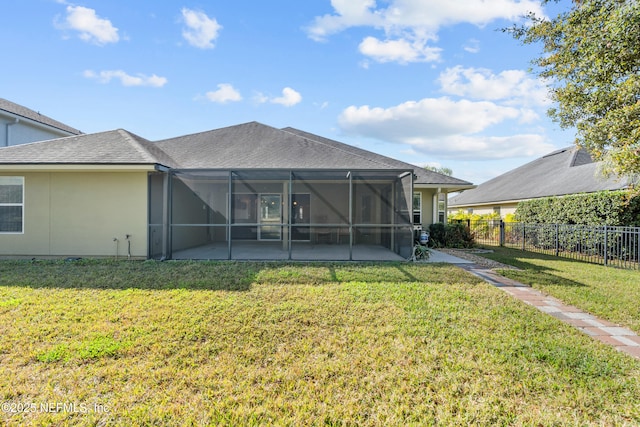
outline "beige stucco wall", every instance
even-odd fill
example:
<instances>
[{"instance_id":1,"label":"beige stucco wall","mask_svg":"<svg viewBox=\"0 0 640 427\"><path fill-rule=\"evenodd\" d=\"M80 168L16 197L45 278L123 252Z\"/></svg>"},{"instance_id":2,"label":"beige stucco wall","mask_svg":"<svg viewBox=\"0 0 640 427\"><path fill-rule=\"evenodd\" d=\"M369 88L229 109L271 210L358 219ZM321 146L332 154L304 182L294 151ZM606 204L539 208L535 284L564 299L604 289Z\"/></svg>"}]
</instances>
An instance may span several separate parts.
<instances>
[{"instance_id":1,"label":"beige stucco wall","mask_svg":"<svg viewBox=\"0 0 640 427\"><path fill-rule=\"evenodd\" d=\"M466 213L469 209L473 209L472 214L482 215L495 213L495 208L500 208L500 216L504 219L506 215L515 213L517 207L517 203L512 202L510 203L497 203L490 205L471 206L459 207L449 207L449 214L451 215L461 210Z\"/></svg>"},{"instance_id":2,"label":"beige stucco wall","mask_svg":"<svg viewBox=\"0 0 640 427\"><path fill-rule=\"evenodd\" d=\"M25 176L24 230L23 234L0 234L0 256L54 256L58 257L75 256L116 256L116 243L113 238L118 238L118 256L128 255L126 235L130 235L132 257L147 257L147 199L148 171L128 172L59 171L43 172L0 172L3 176Z\"/></svg>"},{"instance_id":3,"label":"beige stucco wall","mask_svg":"<svg viewBox=\"0 0 640 427\"><path fill-rule=\"evenodd\" d=\"M434 196L437 190L435 189L426 189L414 188L414 192L420 192L422 195L422 224L425 228L434 223L437 222L437 218L433 218L434 208Z\"/></svg>"}]
</instances>

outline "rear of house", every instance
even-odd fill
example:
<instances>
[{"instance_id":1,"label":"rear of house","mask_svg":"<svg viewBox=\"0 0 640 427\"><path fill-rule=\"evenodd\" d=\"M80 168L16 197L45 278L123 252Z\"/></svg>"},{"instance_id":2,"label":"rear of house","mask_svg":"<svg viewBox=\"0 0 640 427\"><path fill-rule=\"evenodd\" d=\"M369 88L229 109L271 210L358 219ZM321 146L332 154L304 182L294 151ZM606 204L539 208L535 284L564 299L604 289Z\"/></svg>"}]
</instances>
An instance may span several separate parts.
<instances>
[{"instance_id":1,"label":"rear of house","mask_svg":"<svg viewBox=\"0 0 640 427\"><path fill-rule=\"evenodd\" d=\"M302 259L361 260L402 259L410 255L415 229L444 218L441 195L453 190L473 187L470 183L424 170L402 162L289 128L280 130L254 122L153 143L123 130L84 135L0 149L0 256L57 257L83 256L96 257L130 256L138 258L189 259Z\"/></svg>"}]
</instances>

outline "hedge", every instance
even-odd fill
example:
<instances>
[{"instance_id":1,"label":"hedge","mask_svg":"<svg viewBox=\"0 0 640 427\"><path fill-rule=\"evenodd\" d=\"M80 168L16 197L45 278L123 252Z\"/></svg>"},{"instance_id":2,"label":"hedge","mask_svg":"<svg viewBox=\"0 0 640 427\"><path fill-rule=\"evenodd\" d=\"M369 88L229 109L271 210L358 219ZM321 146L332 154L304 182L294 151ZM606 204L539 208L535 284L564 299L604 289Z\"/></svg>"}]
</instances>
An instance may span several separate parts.
<instances>
[{"instance_id":1,"label":"hedge","mask_svg":"<svg viewBox=\"0 0 640 427\"><path fill-rule=\"evenodd\" d=\"M542 223L592 225L627 226L640 226L640 196L633 196L627 191L622 190L618 191L605 191L594 193L587 193L556 197L543 198L520 202L517 207L515 216L517 221L527 223Z\"/></svg>"},{"instance_id":2,"label":"hedge","mask_svg":"<svg viewBox=\"0 0 640 427\"><path fill-rule=\"evenodd\" d=\"M446 247L451 248L470 248L474 246L474 239L466 224L458 223L445 224L439 223L434 223L429 226L429 246L436 248Z\"/></svg>"}]
</instances>

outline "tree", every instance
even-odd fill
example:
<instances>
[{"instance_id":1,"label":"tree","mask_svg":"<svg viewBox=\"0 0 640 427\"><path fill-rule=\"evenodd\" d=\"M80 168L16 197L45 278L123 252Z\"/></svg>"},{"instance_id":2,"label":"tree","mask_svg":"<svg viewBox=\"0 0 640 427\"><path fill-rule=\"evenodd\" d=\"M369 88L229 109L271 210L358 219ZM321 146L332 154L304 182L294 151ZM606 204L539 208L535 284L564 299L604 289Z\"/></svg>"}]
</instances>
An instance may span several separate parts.
<instances>
[{"instance_id":1,"label":"tree","mask_svg":"<svg viewBox=\"0 0 640 427\"><path fill-rule=\"evenodd\" d=\"M440 167L432 166L426 165L428 166L424 166L424 169L430 171L436 172L444 175L451 176L453 175L453 172L451 168L445 167Z\"/></svg>"},{"instance_id":2,"label":"tree","mask_svg":"<svg viewBox=\"0 0 640 427\"><path fill-rule=\"evenodd\" d=\"M528 16L528 25L513 27L507 30L526 44L542 43L543 54L532 62L539 67L539 75L549 81L550 94L556 106L547 113L564 128L576 128L576 144L587 149L598 160L604 160L610 172L622 175L638 176L640 171L640 52L640 3L636 0L575 0L568 10L548 19L533 15ZM542 0L545 4L560 0Z\"/></svg>"}]
</instances>

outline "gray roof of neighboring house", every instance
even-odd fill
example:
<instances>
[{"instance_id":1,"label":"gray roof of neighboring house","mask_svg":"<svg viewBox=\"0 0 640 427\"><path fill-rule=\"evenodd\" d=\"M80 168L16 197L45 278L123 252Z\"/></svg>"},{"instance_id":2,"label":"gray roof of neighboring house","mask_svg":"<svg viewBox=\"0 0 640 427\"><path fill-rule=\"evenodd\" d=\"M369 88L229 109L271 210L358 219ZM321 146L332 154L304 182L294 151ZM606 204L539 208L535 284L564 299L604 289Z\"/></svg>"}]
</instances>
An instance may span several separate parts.
<instances>
[{"instance_id":1,"label":"gray roof of neighboring house","mask_svg":"<svg viewBox=\"0 0 640 427\"><path fill-rule=\"evenodd\" d=\"M449 176L432 171L429 171L421 167L404 162L378 154L316 135L300 130L289 127L282 130L316 141L329 147L343 151L352 155L363 157L386 167L393 167L399 169L413 169L417 177L414 183L421 184L442 185L443 187L452 186L472 186L470 182L465 181Z\"/></svg>"},{"instance_id":2,"label":"gray roof of neighboring house","mask_svg":"<svg viewBox=\"0 0 640 427\"><path fill-rule=\"evenodd\" d=\"M629 180L602 176L599 172L600 162L594 162L587 151L574 147L568 147L551 153L481 184L477 188L465 191L449 199L448 207L477 205L491 203L532 199L536 198L621 189L625 188L630 184Z\"/></svg>"},{"instance_id":3,"label":"gray roof of neighboring house","mask_svg":"<svg viewBox=\"0 0 640 427\"><path fill-rule=\"evenodd\" d=\"M41 114L40 113L25 107L2 98L0 98L0 115L3 111L13 115L22 117L68 133L76 135L83 134L80 130L74 128Z\"/></svg>"},{"instance_id":4,"label":"gray roof of neighboring house","mask_svg":"<svg viewBox=\"0 0 640 427\"><path fill-rule=\"evenodd\" d=\"M171 167L176 165L159 147L147 140L122 129L98 133L72 136L56 139L0 148L0 164L160 164Z\"/></svg>"}]
</instances>

